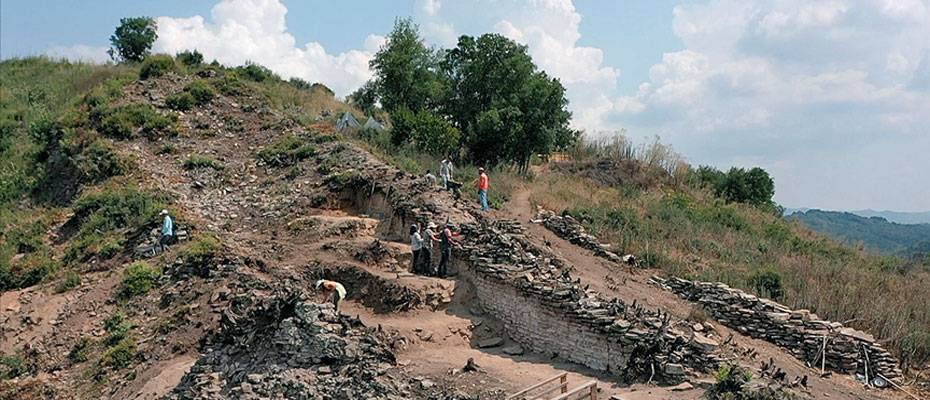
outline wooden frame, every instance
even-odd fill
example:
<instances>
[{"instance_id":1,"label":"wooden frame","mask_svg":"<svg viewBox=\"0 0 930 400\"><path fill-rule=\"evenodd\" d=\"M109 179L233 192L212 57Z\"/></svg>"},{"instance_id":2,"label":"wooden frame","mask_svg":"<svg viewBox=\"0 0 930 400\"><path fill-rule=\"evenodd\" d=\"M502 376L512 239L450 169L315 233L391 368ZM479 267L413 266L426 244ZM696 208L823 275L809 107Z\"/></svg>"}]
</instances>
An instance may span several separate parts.
<instances>
[{"instance_id":1,"label":"wooden frame","mask_svg":"<svg viewBox=\"0 0 930 400\"><path fill-rule=\"evenodd\" d=\"M567 372L563 372L524 389L508 397L507 400L514 400L523 399L528 400L539 399L544 395L557 390L562 394L567 393L568 389L567 380ZM546 390L532 397L524 397L530 392L541 388L555 381L558 380L559 382L558 386Z\"/></svg>"}]
</instances>

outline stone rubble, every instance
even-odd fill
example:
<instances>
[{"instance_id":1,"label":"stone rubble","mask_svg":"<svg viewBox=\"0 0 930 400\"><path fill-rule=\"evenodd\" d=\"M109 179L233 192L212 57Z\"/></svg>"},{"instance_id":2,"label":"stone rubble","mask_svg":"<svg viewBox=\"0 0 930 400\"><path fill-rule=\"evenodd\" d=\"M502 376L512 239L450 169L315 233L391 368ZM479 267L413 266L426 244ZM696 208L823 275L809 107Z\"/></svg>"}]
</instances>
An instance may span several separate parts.
<instances>
[{"instance_id":1,"label":"stone rubble","mask_svg":"<svg viewBox=\"0 0 930 400\"><path fill-rule=\"evenodd\" d=\"M849 374L865 374L867 355L870 378L875 376L876 372L892 380L897 380L902 377L902 372L896 359L869 334L844 326L840 323L823 320L808 310L793 310L779 303L752 295L720 283L693 281L675 277L665 279L655 276L650 281L691 301L697 302L719 322L752 337L765 340L784 348L790 353L814 368L820 368L822 363L821 355L825 354L825 365L828 370Z\"/></svg>"}]
</instances>

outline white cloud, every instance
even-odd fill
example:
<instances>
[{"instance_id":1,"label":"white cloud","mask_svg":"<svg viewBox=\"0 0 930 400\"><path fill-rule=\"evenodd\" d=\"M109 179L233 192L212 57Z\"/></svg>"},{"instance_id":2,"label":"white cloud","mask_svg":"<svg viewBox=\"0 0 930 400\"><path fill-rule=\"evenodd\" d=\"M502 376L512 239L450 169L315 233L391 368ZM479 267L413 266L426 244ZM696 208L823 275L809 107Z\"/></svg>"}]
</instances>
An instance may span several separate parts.
<instances>
[{"instance_id":1,"label":"white cloud","mask_svg":"<svg viewBox=\"0 0 930 400\"><path fill-rule=\"evenodd\" d=\"M74 61L78 61L96 63L105 63L111 59L107 53L108 48L83 45L74 45L72 46L52 46L47 49L45 53L54 58L62 58Z\"/></svg>"},{"instance_id":2,"label":"white cloud","mask_svg":"<svg viewBox=\"0 0 930 400\"><path fill-rule=\"evenodd\" d=\"M351 50L338 54L330 54L319 42L310 42L299 48L294 37L287 30L285 19L287 8L279 0L223 0L213 7L209 23L201 15L187 18L157 17L159 36L153 48L158 52L174 53L189 49L197 49L209 60L215 59L226 65L239 65L249 61L260 63L286 78L297 77L313 82L323 82L341 96L346 95L372 77L367 64L385 38L372 34L366 39L362 50Z\"/></svg>"},{"instance_id":3,"label":"white cloud","mask_svg":"<svg viewBox=\"0 0 930 400\"><path fill-rule=\"evenodd\" d=\"M441 0L418 0L416 8L423 13L428 16L433 16L437 15L441 8Z\"/></svg>"}]
</instances>

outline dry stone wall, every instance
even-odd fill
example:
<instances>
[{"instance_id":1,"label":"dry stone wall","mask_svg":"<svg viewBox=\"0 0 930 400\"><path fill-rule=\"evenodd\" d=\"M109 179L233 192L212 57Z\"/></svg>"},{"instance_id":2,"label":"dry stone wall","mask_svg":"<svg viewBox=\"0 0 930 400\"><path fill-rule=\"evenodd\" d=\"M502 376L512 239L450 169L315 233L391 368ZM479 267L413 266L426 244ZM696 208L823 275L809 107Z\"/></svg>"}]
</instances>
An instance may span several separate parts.
<instances>
[{"instance_id":1,"label":"dry stone wall","mask_svg":"<svg viewBox=\"0 0 930 400\"><path fill-rule=\"evenodd\" d=\"M587 233L584 226L572 217L567 215L563 216L558 215L550 211L539 209L535 221L540 223L558 236L574 244L589 250L593 251L595 255L618 263L623 262L623 258L610 250L609 246L599 242L595 236Z\"/></svg>"},{"instance_id":2,"label":"dry stone wall","mask_svg":"<svg viewBox=\"0 0 930 400\"><path fill-rule=\"evenodd\" d=\"M815 367L820 367L824 360L827 369L844 373L867 375L875 383L876 372L894 381L902 376L897 360L869 334L844 326L840 323L822 320L807 310L793 310L779 303L752 295L738 289L731 288L724 284L694 281L678 278L665 279L653 277L654 282L686 299L699 303L719 322L750 336L774 343L788 350L791 354Z\"/></svg>"}]
</instances>

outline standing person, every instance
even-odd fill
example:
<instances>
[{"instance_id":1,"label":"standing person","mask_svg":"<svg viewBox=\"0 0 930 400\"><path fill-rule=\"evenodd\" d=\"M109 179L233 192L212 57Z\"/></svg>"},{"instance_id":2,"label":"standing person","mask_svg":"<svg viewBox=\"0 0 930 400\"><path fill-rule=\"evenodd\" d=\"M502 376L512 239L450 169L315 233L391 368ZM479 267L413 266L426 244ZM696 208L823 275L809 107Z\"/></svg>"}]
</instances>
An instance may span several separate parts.
<instances>
[{"instance_id":1,"label":"standing person","mask_svg":"<svg viewBox=\"0 0 930 400\"><path fill-rule=\"evenodd\" d=\"M451 231L453 226L451 222L447 222L440 236L440 243L441 257L438 272L438 277L445 278L448 274L448 264L451 258L452 247L457 245L452 238L460 235Z\"/></svg>"},{"instance_id":2,"label":"standing person","mask_svg":"<svg viewBox=\"0 0 930 400\"><path fill-rule=\"evenodd\" d=\"M342 284L336 281L324 280L317 280L315 286L316 290L322 290L323 294L327 296L331 296L331 300L337 313L339 312L339 304L346 296L346 290Z\"/></svg>"},{"instance_id":3,"label":"standing person","mask_svg":"<svg viewBox=\"0 0 930 400\"><path fill-rule=\"evenodd\" d=\"M435 230L438 227L433 222L429 222L423 233L423 238L424 242L421 251L421 255L423 263L423 267L426 274L431 275L437 275L437 272L433 269L432 260L432 246L434 241L438 242L440 240L437 236Z\"/></svg>"},{"instance_id":4,"label":"standing person","mask_svg":"<svg viewBox=\"0 0 930 400\"><path fill-rule=\"evenodd\" d=\"M421 250L423 246L423 239L416 224L410 226L410 235L412 255L411 264L411 272L415 273L419 273L421 271L417 267L419 260Z\"/></svg>"},{"instance_id":5,"label":"standing person","mask_svg":"<svg viewBox=\"0 0 930 400\"><path fill-rule=\"evenodd\" d=\"M478 193L482 211L489 211L488 200L489 179L483 167L478 169L479 175L477 181L477 185Z\"/></svg>"},{"instance_id":6,"label":"standing person","mask_svg":"<svg viewBox=\"0 0 930 400\"><path fill-rule=\"evenodd\" d=\"M173 237L174 232L173 227L173 221L166 209L162 209L159 215L163 217L163 221L158 244L162 252L166 250L168 244L170 244Z\"/></svg>"},{"instance_id":7,"label":"standing person","mask_svg":"<svg viewBox=\"0 0 930 400\"><path fill-rule=\"evenodd\" d=\"M448 184L453 178L453 166L451 161L447 157L441 161L440 172L440 176L442 179L444 188L448 190Z\"/></svg>"}]
</instances>

